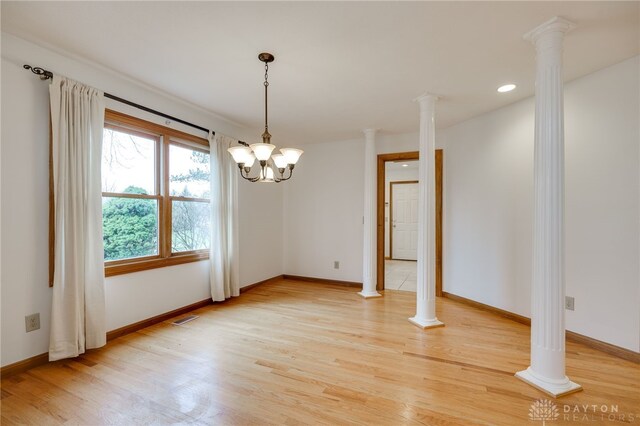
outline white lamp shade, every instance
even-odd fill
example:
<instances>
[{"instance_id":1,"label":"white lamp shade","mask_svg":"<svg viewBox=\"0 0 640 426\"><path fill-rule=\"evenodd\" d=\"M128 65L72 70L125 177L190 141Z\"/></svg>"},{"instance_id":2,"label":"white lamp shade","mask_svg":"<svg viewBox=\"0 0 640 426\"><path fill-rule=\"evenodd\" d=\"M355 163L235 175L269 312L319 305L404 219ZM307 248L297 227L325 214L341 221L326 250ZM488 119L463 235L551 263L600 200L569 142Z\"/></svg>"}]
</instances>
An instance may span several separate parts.
<instances>
[{"instance_id":1,"label":"white lamp shade","mask_svg":"<svg viewBox=\"0 0 640 426\"><path fill-rule=\"evenodd\" d=\"M259 182L269 183L270 182L274 182L274 174L273 170L270 166L266 168L266 178L264 175L262 169L260 172L260 177Z\"/></svg>"},{"instance_id":2,"label":"white lamp shade","mask_svg":"<svg viewBox=\"0 0 640 426\"><path fill-rule=\"evenodd\" d=\"M260 161L265 161L269 159L271 152L275 149L275 145L263 143L258 143L254 144L251 144L250 147L254 154L256 158Z\"/></svg>"},{"instance_id":3,"label":"white lamp shade","mask_svg":"<svg viewBox=\"0 0 640 426\"><path fill-rule=\"evenodd\" d=\"M241 164L241 163L246 164L249 159L252 155L250 148L242 146L233 146L235 147L228 148L228 152L232 155L233 158L236 163Z\"/></svg>"},{"instance_id":4,"label":"white lamp shade","mask_svg":"<svg viewBox=\"0 0 640 426\"><path fill-rule=\"evenodd\" d=\"M284 148L280 149L281 152L284 156L288 164L291 164L295 165L304 151L299 149L291 148Z\"/></svg>"},{"instance_id":5,"label":"white lamp shade","mask_svg":"<svg viewBox=\"0 0 640 426\"><path fill-rule=\"evenodd\" d=\"M251 168L253 165L256 159L255 155L253 153L249 153L248 158L244 165L244 167L246 167Z\"/></svg>"},{"instance_id":6,"label":"white lamp shade","mask_svg":"<svg viewBox=\"0 0 640 426\"><path fill-rule=\"evenodd\" d=\"M288 164L286 159L283 154L275 154L271 156L273 160L275 165L278 169L286 168L287 164Z\"/></svg>"}]
</instances>

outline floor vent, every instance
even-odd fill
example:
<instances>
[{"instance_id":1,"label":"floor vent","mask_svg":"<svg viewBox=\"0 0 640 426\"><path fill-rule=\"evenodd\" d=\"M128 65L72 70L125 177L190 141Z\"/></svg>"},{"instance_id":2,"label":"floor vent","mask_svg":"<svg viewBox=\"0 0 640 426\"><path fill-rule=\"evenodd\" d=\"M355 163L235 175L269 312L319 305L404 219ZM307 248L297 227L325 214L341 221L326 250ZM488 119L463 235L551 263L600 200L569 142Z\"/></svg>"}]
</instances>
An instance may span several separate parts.
<instances>
[{"instance_id":1,"label":"floor vent","mask_svg":"<svg viewBox=\"0 0 640 426\"><path fill-rule=\"evenodd\" d=\"M191 315L184 317L173 322L171 323L174 325L182 325L193 320L197 319L199 317L196 315Z\"/></svg>"}]
</instances>

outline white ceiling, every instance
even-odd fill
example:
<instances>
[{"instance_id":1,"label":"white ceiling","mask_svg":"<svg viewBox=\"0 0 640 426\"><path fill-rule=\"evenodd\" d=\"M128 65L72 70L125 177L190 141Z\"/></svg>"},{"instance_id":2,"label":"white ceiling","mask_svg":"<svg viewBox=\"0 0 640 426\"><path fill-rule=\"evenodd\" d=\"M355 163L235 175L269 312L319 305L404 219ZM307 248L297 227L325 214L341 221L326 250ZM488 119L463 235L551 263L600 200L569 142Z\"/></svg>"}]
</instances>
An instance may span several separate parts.
<instances>
[{"instance_id":1,"label":"white ceiling","mask_svg":"<svg viewBox=\"0 0 640 426\"><path fill-rule=\"evenodd\" d=\"M534 48L521 35L557 14L577 23L578 27L566 37L565 49L565 80L571 80L639 54L639 2L185 2L2 2L2 30L36 42L47 44L86 58L200 106L258 131L263 122L263 68L256 55L263 50L271 52L277 57L270 70L270 130L279 146L362 137L360 129L371 126L390 134L418 131L417 105L411 101L426 89L442 97L437 106L437 126L443 128L534 94ZM495 89L508 81L518 84L516 91L499 95Z\"/></svg>"}]
</instances>

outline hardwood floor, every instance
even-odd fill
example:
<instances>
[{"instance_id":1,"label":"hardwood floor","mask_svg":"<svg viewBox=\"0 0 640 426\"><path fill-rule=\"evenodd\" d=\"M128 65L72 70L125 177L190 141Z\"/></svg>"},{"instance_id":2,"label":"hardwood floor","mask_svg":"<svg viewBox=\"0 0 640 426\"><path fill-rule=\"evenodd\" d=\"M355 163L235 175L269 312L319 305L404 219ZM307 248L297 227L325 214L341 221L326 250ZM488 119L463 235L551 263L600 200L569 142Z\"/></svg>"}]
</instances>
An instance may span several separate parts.
<instances>
[{"instance_id":1,"label":"hardwood floor","mask_svg":"<svg viewBox=\"0 0 640 426\"><path fill-rule=\"evenodd\" d=\"M529 327L442 297L438 299L438 316L447 327L423 331L406 321L414 313L415 293L387 290L383 298L360 299L355 288L283 280L255 288L230 301L196 310L200 318L181 326L171 326L169 320L117 339L101 350L94 350L76 359L51 363L1 381L1 425L110 424L239 424L345 424L508 425L543 424L529 421L529 408L534 401L548 397L512 376L529 363ZM567 345L567 372L572 379L582 385L585 391L556 400L560 416L554 424L618 424L640 422L640 366L569 341ZM609 410L618 406L613 421L601 417L602 405ZM565 404L579 417L565 419Z\"/></svg>"}]
</instances>

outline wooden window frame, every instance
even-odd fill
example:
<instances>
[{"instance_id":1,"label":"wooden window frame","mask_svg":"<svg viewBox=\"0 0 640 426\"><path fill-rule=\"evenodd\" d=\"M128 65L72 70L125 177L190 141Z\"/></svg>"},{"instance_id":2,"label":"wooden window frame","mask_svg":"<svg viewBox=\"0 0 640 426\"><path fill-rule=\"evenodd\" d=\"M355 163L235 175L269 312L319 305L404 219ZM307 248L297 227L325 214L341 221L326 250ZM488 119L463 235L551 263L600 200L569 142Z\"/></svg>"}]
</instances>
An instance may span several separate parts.
<instances>
[{"instance_id":1,"label":"wooden window frame","mask_svg":"<svg viewBox=\"0 0 640 426\"><path fill-rule=\"evenodd\" d=\"M156 176L155 195L140 194L102 193L102 196L136 198L157 200L158 206L158 255L109 261L105 261L105 277L200 261L209 259L209 249L172 253L171 241L172 235L172 226L171 209L173 200L200 202L210 202L210 199L186 197L171 196L169 185L169 149L172 144L208 153L210 152L208 140L115 111L107 109L105 113L105 128L111 128L129 133L156 140L155 172ZM53 285L55 253L55 211L53 179L52 136L50 132L49 159L50 172L49 202L49 286Z\"/></svg>"}]
</instances>

